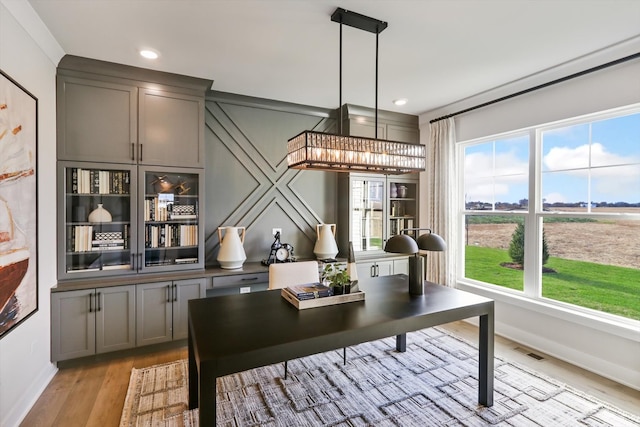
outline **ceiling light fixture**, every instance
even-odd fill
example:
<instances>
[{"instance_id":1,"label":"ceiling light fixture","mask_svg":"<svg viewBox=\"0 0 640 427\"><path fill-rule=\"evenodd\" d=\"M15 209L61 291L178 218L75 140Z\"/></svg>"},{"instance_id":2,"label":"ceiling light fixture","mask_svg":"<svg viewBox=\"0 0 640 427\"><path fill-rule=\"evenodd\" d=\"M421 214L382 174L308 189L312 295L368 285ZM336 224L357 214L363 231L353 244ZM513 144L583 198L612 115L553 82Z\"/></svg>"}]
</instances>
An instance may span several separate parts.
<instances>
[{"instance_id":1,"label":"ceiling light fixture","mask_svg":"<svg viewBox=\"0 0 640 427\"><path fill-rule=\"evenodd\" d=\"M305 131L288 140L288 151L287 160L289 168L335 171L352 171L392 174L417 173L425 170L426 162L426 150L424 145L377 139L378 125L378 35L388 26L388 23L337 7L331 17L331 21L340 23L340 73L339 102L340 114L338 114L339 135L313 131ZM342 24L376 34L375 104L375 138L370 138L342 135Z\"/></svg>"},{"instance_id":2,"label":"ceiling light fixture","mask_svg":"<svg viewBox=\"0 0 640 427\"><path fill-rule=\"evenodd\" d=\"M155 52L151 50L141 50L140 53L141 56L148 59L156 59L158 58L158 54Z\"/></svg>"},{"instance_id":3,"label":"ceiling light fixture","mask_svg":"<svg viewBox=\"0 0 640 427\"><path fill-rule=\"evenodd\" d=\"M409 101L405 98L401 98L393 101L393 104L397 106L401 106L406 105L406 103Z\"/></svg>"}]
</instances>

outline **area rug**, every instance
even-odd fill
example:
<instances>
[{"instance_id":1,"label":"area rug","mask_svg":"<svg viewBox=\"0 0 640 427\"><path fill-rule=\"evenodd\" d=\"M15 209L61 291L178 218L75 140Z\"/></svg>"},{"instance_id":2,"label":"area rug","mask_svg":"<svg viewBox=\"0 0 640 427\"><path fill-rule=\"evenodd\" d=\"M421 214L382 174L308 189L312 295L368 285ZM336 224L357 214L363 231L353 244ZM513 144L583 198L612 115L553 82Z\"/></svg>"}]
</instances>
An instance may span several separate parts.
<instances>
[{"instance_id":1,"label":"area rug","mask_svg":"<svg viewBox=\"0 0 640 427\"><path fill-rule=\"evenodd\" d=\"M478 382L477 377L478 350L473 345L438 328L432 328L407 334L407 352L395 352L395 337L349 347L347 364L343 366L341 350L289 361L288 378L283 379L283 364L276 364L220 378L217 383L217 426L403 426L591 426L640 427L640 419L573 388L514 363L495 358L494 406L487 408L477 405ZM186 359L175 362L133 370L121 420L120 426L163 426L190 427L198 425L197 410L188 411L188 367Z\"/></svg>"}]
</instances>

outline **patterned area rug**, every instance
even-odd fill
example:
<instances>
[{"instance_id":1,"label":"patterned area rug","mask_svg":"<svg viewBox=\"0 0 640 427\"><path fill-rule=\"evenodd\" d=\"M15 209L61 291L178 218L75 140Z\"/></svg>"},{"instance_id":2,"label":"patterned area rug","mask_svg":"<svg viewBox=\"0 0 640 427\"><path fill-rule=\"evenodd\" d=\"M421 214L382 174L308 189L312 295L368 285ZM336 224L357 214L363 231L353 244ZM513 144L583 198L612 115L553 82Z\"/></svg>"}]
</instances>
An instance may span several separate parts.
<instances>
[{"instance_id":1,"label":"patterned area rug","mask_svg":"<svg viewBox=\"0 0 640 427\"><path fill-rule=\"evenodd\" d=\"M283 380L283 364L278 364L255 369L218 379L217 416L219 426L403 426L581 426L640 426L640 419L559 382L507 361L495 358L494 407L477 406L477 348L437 327L407 334L407 353L395 352L395 337L349 347L347 364L343 366L341 350L289 361L289 379ZM188 411L187 360L133 370L121 420L120 426L198 426L197 410Z\"/></svg>"}]
</instances>

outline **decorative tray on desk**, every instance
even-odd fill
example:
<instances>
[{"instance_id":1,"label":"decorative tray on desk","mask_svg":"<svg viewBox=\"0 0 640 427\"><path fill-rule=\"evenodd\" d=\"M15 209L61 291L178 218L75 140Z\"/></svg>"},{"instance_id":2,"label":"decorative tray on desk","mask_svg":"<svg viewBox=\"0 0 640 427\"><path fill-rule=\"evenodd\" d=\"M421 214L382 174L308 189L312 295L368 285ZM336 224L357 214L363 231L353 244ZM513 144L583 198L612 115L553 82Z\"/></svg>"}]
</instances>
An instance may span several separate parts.
<instances>
[{"instance_id":1,"label":"decorative tray on desk","mask_svg":"<svg viewBox=\"0 0 640 427\"><path fill-rule=\"evenodd\" d=\"M360 301L364 301L366 295L361 291L354 292L347 294L316 298L303 300L300 300L285 289L281 289L281 296L299 310L304 309L313 308L337 304Z\"/></svg>"}]
</instances>

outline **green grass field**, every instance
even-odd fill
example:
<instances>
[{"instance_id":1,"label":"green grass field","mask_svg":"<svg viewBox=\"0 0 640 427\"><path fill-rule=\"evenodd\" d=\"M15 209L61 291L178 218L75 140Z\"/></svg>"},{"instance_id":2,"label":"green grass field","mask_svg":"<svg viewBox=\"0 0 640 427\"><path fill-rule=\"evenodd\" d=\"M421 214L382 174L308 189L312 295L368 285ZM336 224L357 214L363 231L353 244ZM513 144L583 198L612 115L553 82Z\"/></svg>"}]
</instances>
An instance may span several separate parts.
<instances>
[{"instance_id":1,"label":"green grass field","mask_svg":"<svg viewBox=\"0 0 640 427\"><path fill-rule=\"evenodd\" d=\"M629 318L640 320L640 270L550 257L546 266L557 272L543 274L542 296L548 298ZM523 271L501 267L499 263L512 262L506 250L473 246L466 246L466 277L500 286L523 291Z\"/></svg>"}]
</instances>

